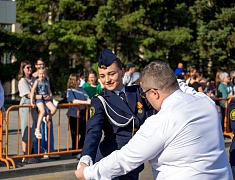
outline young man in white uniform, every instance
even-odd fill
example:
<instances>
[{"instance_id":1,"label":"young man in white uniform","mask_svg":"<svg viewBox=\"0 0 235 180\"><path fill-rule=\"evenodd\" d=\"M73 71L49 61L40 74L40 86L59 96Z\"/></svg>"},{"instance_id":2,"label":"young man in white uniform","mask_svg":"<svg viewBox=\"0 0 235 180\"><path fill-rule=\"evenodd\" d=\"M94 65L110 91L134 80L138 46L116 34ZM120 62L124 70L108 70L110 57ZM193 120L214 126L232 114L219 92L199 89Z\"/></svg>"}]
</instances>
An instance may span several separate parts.
<instances>
[{"instance_id":1,"label":"young man in white uniform","mask_svg":"<svg viewBox=\"0 0 235 180\"><path fill-rule=\"evenodd\" d=\"M221 129L220 120L217 110L214 104L207 96L202 93L189 94L184 92L180 89L174 73L166 63L161 61L155 61L146 66L142 72L140 80L143 91L142 96L147 98L151 105L159 112L147 119L134 136L121 150L115 151L92 166L86 167L85 163L80 163L81 166L75 173L78 179L111 179L122 174L125 174L148 160L152 167L154 180L163 180L188 179L192 180L205 179L216 180L220 179L227 180L232 180L232 176L230 166L225 152L224 141Z\"/></svg>"}]
</instances>

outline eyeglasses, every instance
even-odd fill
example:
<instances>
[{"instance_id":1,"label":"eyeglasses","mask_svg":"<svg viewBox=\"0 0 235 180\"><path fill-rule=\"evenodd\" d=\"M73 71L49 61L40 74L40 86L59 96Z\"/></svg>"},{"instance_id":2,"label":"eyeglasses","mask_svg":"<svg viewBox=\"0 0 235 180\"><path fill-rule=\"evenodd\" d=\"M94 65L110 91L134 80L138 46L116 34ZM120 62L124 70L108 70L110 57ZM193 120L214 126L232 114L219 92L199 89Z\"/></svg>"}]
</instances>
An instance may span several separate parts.
<instances>
[{"instance_id":1,"label":"eyeglasses","mask_svg":"<svg viewBox=\"0 0 235 180\"><path fill-rule=\"evenodd\" d=\"M146 98L146 93L152 89L157 90L159 90L155 88L151 88L145 91L140 93L140 95L142 98Z\"/></svg>"},{"instance_id":2,"label":"eyeglasses","mask_svg":"<svg viewBox=\"0 0 235 180\"><path fill-rule=\"evenodd\" d=\"M27 69L32 69L32 67L30 66L26 66Z\"/></svg>"}]
</instances>

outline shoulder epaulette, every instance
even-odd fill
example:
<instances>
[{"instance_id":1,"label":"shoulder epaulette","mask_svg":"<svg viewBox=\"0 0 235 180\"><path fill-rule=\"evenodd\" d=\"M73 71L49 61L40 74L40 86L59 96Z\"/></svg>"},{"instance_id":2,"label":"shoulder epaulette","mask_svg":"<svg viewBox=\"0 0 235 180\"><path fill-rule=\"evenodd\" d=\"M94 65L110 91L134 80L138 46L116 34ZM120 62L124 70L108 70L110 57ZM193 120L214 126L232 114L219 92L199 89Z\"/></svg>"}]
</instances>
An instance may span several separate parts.
<instances>
[{"instance_id":1,"label":"shoulder epaulette","mask_svg":"<svg viewBox=\"0 0 235 180\"><path fill-rule=\"evenodd\" d=\"M104 95L104 91L103 91L98 94L102 96Z\"/></svg>"},{"instance_id":2,"label":"shoulder epaulette","mask_svg":"<svg viewBox=\"0 0 235 180\"><path fill-rule=\"evenodd\" d=\"M100 93L95 95L93 98L100 96L103 96L104 94L104 92L102 92Z\"/></svg>"},{"instance_id":3,"label":"shoulder epaulette","mask_svg":"<svg viewBox=\"0 0 235 180\"><path fill-rule=\"evenodd\" d=\"M103 96L104 94L103 90L102 92L99 92L101 93L94 95L96 96L100 96L98 95Z\"/></svg>"}]
</instances>

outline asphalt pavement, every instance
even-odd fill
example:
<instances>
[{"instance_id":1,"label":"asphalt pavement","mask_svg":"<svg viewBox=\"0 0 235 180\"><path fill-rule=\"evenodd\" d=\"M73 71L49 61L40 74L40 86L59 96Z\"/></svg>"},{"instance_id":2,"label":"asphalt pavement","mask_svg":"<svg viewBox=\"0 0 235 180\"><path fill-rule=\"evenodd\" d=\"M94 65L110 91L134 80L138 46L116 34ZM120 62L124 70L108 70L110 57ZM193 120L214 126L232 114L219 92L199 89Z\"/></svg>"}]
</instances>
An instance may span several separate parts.
<instances>
[{"instance_id":1,"label":"asphalt pavement","mask_svg":"<svg viewBox=\"0 0 235 180\"><path fill-rule=\"evenodd\" d=\"M40 175L40 176L44 175L58 172L58 173L65 172L72 172L71 177L66 179L73 179L74 175L73 172L76 168L78 161L70 154L62 154L59 159L52 159L48 158L38 157L39 163L33 164L28 164L20 162L23 159L17 159L15 160L17 168L15 169L11 168L7 170L5 162L0 161L0 179L12 179L22 177L32 177L36 175ZM55 148L56 150L59 145L62 150L68 145L68 141L72 141L67 139L68 131L68 127L66 115L66 109L61 109L60 114L58 111L53 118L54 128ZM14 110L9 113L9 154L15 154L22 151L21 148L21 142L17 139L17 135L18 131L17 130L19 126L18 117L18 110ZM146 161L145 165L145 169L141 172L140 176L140 180L149 180L153 179L150 165ZM226 152L228 153L229 146L231 142L231 139L225 139ZM58 141L58 129L60 129L61 133L60 140L60 144ZM47 179L56 179L49 175ZM58 118L60 115L60 122L58 122ZM35 179L40 179L39 177Z\"/></svg>"}]
</instances>

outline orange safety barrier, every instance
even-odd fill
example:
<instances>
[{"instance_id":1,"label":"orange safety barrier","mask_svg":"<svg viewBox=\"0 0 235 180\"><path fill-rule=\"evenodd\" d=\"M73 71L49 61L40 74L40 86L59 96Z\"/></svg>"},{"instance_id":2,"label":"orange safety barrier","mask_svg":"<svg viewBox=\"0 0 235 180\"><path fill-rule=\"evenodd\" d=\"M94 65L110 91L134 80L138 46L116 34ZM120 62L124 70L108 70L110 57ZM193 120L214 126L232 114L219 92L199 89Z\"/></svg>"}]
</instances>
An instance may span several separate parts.
<instances>
[{"instance_id":1,"label":"orange safety barrier","mask_svg":"<svg viewBox=\"0 0 235 180\"><path fill-rule=\"evenodd\" d=\"M29 126L30 121L30 116L29 111L32 106L28 105L21 106L17 105L11 106L7 109L6 114L6 119L4 119L2 115L2 111L0 109L0 160L6 163L7 169L10 169L10 162L13 168L17 168L16 167L15 159L19 158L38 157L46 155L59 155L73 153L78 153L83 150L78 146L79 132L79 127L76 136L76 150L71 150L70 143L70 130L69 125L70 119L66 115L67 110L71 106L75 106L79 108L82 104L70 104L66 103L62 104L58 104L57 111L53 118L54 128L54 132L55 136L57 132L57 141L54 142L55 146L56 152L51 152L50 147L50 123L48 123L48 153L40 152L40 142L38 139L38 149L37 154L31 154L29 153L24 155L20 155L21 150L20 148L21 138L20 125L19 108L28 108L28 123ZM225 109L224 126L224 130L223 134L232 138L234 137L233 131L232 133L229 128L229 123L228 104L233 99L229 98L228 99L222 98L213 98L214 102L218 101L225 100ZM17 111L17 121L15 117L11 119L10 113L16 109ZM84 105L86 108L86 121L88 121L89 115L88 110L90 105ZM15 142L17 143L17 149L10 149L10 144ZM14 133L11 133L16 126L17 136L16 138ZM29 145L30 128L28 125L28 141ZM64 127L66 130L64 134L60 134ZM57 121L57 129L55 129L56 125ZM5 126L5 132L3 129ZM28 146L28 152L30 150ZM56 116L58 117L56 121ZM17 126L16 125L17 122Z\"/></svg>"},{"instance_id":2,"label":"orange safety barrier","mask_svg":"<svg viewBox=\"0 0 235 180\"><path fill-rule=\"evenodd\" d=\"M233 98L213 98L214 102L226 101L225 102L225 109L224 124L224 128L223 132L224 136L229 136L232 140L234 136L234 135L232 131L230 129L230 121L229 117L228 106L230 102ZM221 108L221 105L218 105L218 103L216 103L219 108ZM220 109L219 110L220 112Z\"/></svg>"},{"instance_id":3,"label":"orange safety barrier","mask_svg":"<svg viewBox=\"0 0 235 180\"><path fill-rule=\"evenodd\" d=\"M69 125L70 119L65 115L70 106L76 106L78 109L81 105L86 107L86 121L88 121L88 113L89 105L79 104L70 104L66 103L62 104L58 104L57 109L57 115L53 116L54 130L54 137L57 131L57 141L53 142L58 146L55 146L56 152L51 152L50 147L50 123L48 123L48 153L40 152L40 140L38 140L38 149L37 154L30 154L30 149L29 145L27 151L29 152L26 154L20 155L21 150L20 146L21 140L20 123L19 108L28 108L28 144L30 144L30 111L31 105L17 105L11 106L7 109L6 113L6 117L5 126L6 126L5 133L5 158L3 158L2 151L3 143L2 139L4 139L4 134L2 130L2 126L0 123L0 141L1 139L0 146L1 150L0 151L0 160L4 161L7 165L7 169L10 169L10 165L9 162L11 162L12 168L16 168L15 159L20 158L38 157L46 155L59 155L73 153L78 153L82 151L82 149L78 147L79 137L79 129L77 126L76 143L76 150L71 150L70 143L70 130ZM16 123L15 119L11 118L10 113L16 109L17 111L17 136L10 134L11 128L9 126L16 127ZM14 143L16 141L17 145L17 149L10 149L10 143ZM62 127L64 133L66 128L67 133L61 134ZM58 124L56 131L55 128L56 121ZM78 122L79 127L79 118L77 118ZM1 112L0 114L0 120L1 118ZM59 118L56 120L56 116ZM60 112L63 111L63 113Z\"/></svg>"},{"instance_id":4,"label":"orange safety barrier","mask_svg":"<svg viewBox=\"0 0 235 180\"><path fill-rule=\"evenodd\" d=\"M5 154L5 148L4 144L5 145L3 137L3 134L5 122L6 122L4 117L3 116L3 109L0 109L0 160L4 162L5 162L5 163L7 167L8 170L10 167L9 163L5 158L3 155L4 152Z\"/></svg>"}]
</instances>

